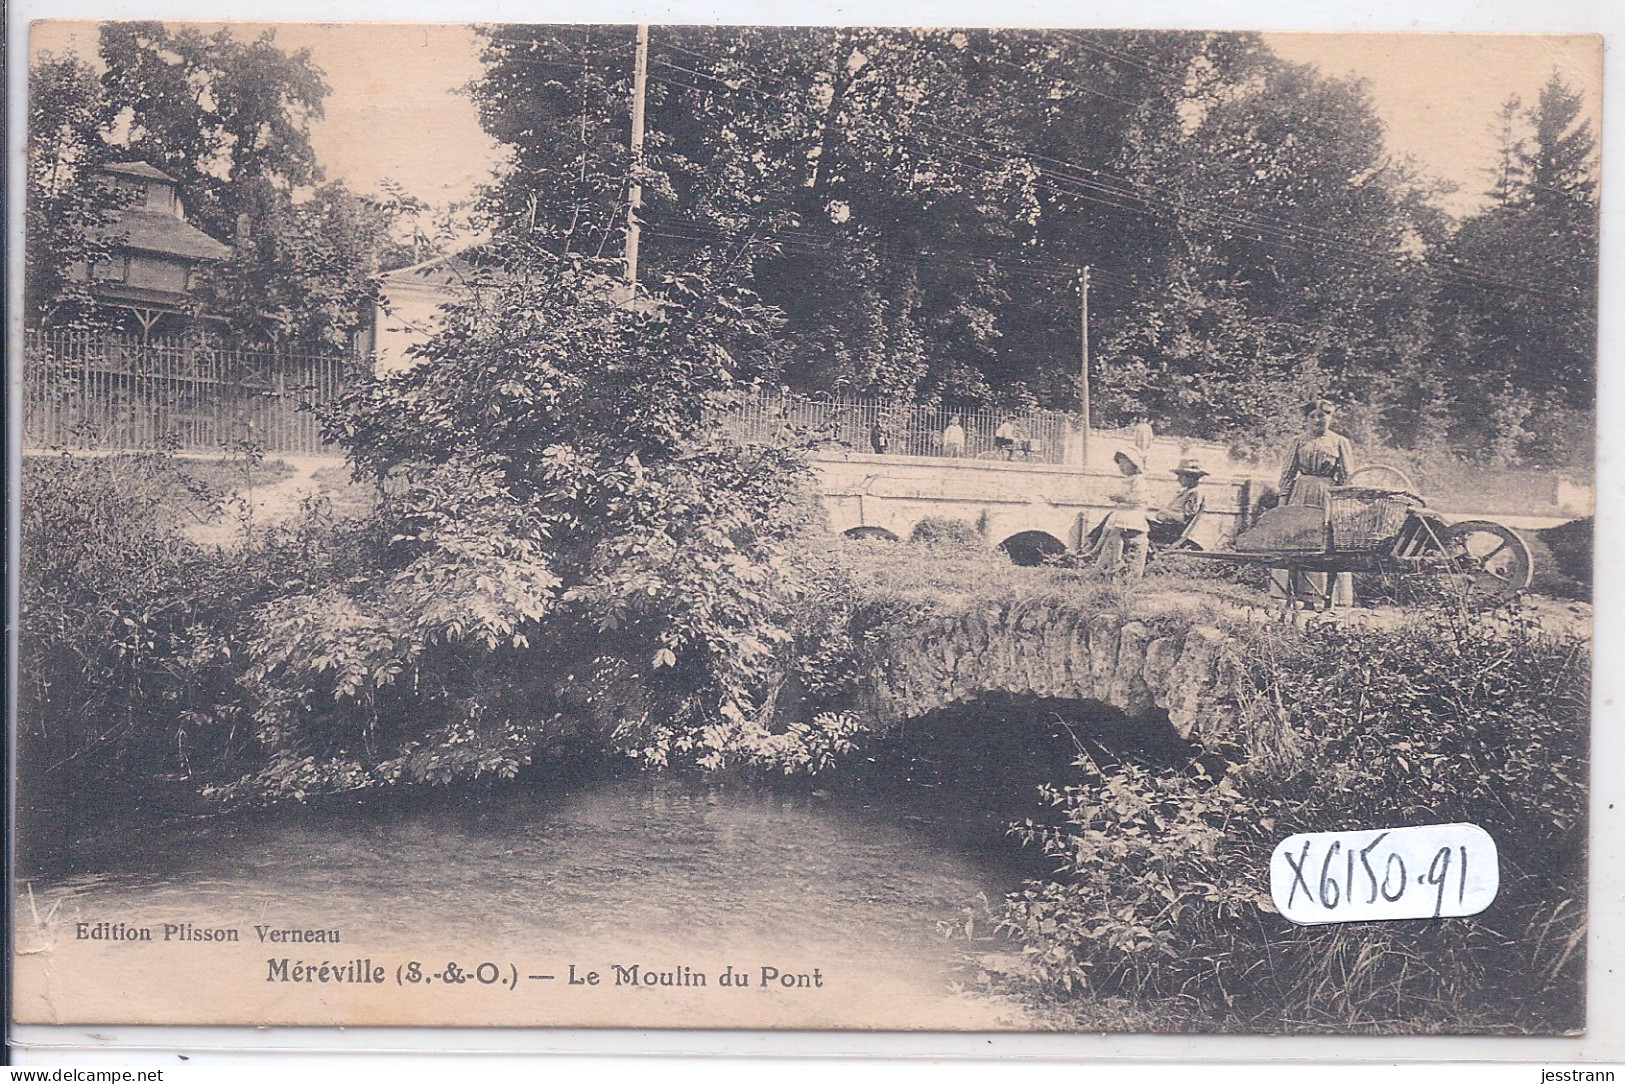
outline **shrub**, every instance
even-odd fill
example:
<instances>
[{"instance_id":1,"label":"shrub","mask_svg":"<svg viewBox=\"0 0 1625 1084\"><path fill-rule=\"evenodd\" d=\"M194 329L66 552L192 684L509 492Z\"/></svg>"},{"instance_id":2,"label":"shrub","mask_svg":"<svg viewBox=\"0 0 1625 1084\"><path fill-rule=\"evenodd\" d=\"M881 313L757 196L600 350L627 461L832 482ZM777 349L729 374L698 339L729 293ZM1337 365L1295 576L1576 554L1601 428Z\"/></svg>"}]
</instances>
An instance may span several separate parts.
<instances>
[{"instance_id":1,"label":"shrub","mask_svg":"<svg viewBox=\"0 0 1625 1084\"><path fill-rule=\"evenodd\" d=\"M958 550L977 551L986 549L986 541L977 530L975 525L967 521L941 517L927 517L916 524L910 536L910 542L920 544Z\"/></svg>"},{"instance_id":2,"label":"shrub","mask_svg":"<svg viewBox=\"0 0 1625 1084\"><path fill-rule=\"evenodd\" d=\"M808 585L784 548L812 516L800 487L807 467L795 449L734 444L715 424L738 384L754 373L775 315L702 260L694 272L647 284L650 297L625 305L594 261L558 256L524 239L493 244L472 299L448 310L444 330L424 347L425 365L354 389L328 417L330 436L345 447L359 475L388 479L391 496L377 514L388 541L353 578L280 599L262 609L253 658L267 768L235 788L243 796L515 774L534 743L573 733L653 765L688 763L710 768L741 760L813 767L841 746L848 723L832 715L776 728L763 709L787 663L797 604Z\"/></svg>"},{"instance_id":3,"label":"shrub","mask_svg":"<svg viewBox=\"0 0 1625 1084\"><path fill-rule=\"evenodd\" d=\"M1535 561L1536 587L1551 593L1563 593L1576 598L1589 599L1592 590L1594 557L1593 538L1594 523L1592 517L1586 517L1537 532L1530 540L1536 552ZM1549 562L1542 559L1549 556Z\"/></svg>"},{"instance_id":4,"label":"shrub","mask_svg":"<svg viewBox=\"0 0 1625 1084\"><path fill-rule=\"evenodd\" d=\"M38 457L24 460L19 505L18 751L23 812L52 806L58 815L94 815L98 798L124 798L150 791L160 777L190 780L236 769L249 745L251 703L241 678L253 629L252 612L278 593L344 574L356 541L334 535L318 511L293 525L254 533L240 551L201 546L187 538L186 526L221 514L235 467L208 463L203 470L164 454Z\"/></svg>"},{"instance_id":5,"label":"shrub","mask_svg":"<svg viewBox=\"0 0 1625 1084\"><path fill-rule=\"evenodd\" d=\"M1064 994L1084 990L1181 1002L1194 1020L1240 1027L1563 1031L1583 1023L1588 648L1579 640L1544 636L1513 619L1501 623L1413 625L1394 633L1321 623L1304 630L1253 629L1241 662L1254 711L1286 721L1296 748L1253 761L1215 781L1198 766L1155 774L1130 765L1103 772L1085 761L1080 779L1049 792L1060 819L1018 829L1058 862L1057 878L1029 886L1008 901L1004 928L1022 943L1041 985ZM1489 910L1473 918L1298 927L1275 915L1268 898L1268 861L1276 842L1293 833L1459 821L1477 823L1495 837L1502 862L1500 894Z\"/></svg>"}]
</instances>

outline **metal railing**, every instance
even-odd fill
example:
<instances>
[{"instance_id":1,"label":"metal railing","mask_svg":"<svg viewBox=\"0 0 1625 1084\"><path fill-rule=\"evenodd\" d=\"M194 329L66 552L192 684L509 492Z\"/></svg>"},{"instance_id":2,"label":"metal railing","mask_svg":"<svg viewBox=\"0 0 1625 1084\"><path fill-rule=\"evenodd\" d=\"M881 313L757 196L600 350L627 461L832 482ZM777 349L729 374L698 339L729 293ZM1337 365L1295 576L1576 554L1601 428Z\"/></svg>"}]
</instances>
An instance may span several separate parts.
<instances>
[{"instance_id":1,"label":"metal railing","mask_svg":"<svg viewBox=\"0 0 1625 1084\"><path fill-rule=\"evenodd\" d=\"M1026 412L966 411L904 403L893 404L850 397L807 397L765 391L745 398L722 416L722 425L743 442L780 442L815 441L824 446L865 453L1021 461L1058 464L1082 462L1078 415L1044 410ZM949 429L957 419L963 439Z\"/></svg>"},{"instance_id":2,"label":"metal railing","mask_svg":"<svg viewBox=\"0 0 1625 1084\"><path fill-rule=\"evenodd\" d=\"M192 451L215 450L250 442L268 452L297 455L332 454L322 440L314 409L330 401L356 374L357 359L247 349L206 339L142 338L99 332L28 332L21 369L23 447L125 451L167 449Z\"/></svg>"}]
</instances>

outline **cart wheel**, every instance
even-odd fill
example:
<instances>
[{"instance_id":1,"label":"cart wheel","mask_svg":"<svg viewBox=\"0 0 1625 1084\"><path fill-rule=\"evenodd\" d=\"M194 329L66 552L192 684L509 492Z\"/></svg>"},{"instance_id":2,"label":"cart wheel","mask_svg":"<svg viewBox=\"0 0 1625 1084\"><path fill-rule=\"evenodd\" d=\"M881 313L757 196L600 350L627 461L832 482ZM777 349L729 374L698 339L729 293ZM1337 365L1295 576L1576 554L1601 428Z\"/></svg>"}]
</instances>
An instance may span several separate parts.
<instances>
[{"instance_id":1,"label":"cart wheel","mask_svg":"<svg viewBox=\"0 0 1625 1084\"><path fill-rule=\"evenodd\" d=\"M1349 474L1345 484L1353 486L1358 478L1360 485L1372 488L1388 488L1413 494L1417 492L1415 484L1406 473L1397 468L1380 464L1372 464L1355 470Z\"/></svg>"},{"instance_id":2,"label":"cart wheel","mask_svg":"<svg viewBox=\"0 0 1625 1084\"><path fill-rule=\"evenodd\" d=\"M1464 581L1465 593L1470 601L1494 604L1507 601L1529 586L1532 580L1533 564L1529 549L1522 539L1510 529L1494 521L1472 520L1451 524L1441 540L1452 571Z\"/></svg>"}]
</instances>

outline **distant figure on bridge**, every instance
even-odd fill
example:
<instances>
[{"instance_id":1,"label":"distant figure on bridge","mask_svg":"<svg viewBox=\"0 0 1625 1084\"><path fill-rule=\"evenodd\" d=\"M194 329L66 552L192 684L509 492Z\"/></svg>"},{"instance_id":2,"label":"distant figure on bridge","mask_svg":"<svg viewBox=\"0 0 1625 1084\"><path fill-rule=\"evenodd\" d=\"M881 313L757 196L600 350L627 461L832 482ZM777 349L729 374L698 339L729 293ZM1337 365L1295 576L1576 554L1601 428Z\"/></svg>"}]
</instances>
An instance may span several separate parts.
<instances>
[{"instance_id":1,"label":"distant figure on bridge","mask_svg":"<svg viewBox=\"0 0 1625 1084\"><path fill-rule=\"evenodd\" d=\"M1134 446L1144 455L1148 455L1151 449L1154 437L1154 430L1144 415L1136 416L1134 423L1128 428L1128 435Z\"/></svg>"},{"instance_id":2,"label":"distant figure on bridge","mask_svg":"<svg viewBox=\"0 0 1625 1084\"><path fill-rule=\"evenodd\" d=\"M995 451L1003 451L1005 459L1013 459L1018 433L1015 421L1007 418L997 428L994 439Z\"/></svg>"},{"instance_id":3,"label":"distant figure on bridge","mask_svg":"<svg viewBox=\"0 0 1625 1084\"><path fill-rule=\"evenodd\" d=\"M1126 448L1115 453L1114 459L1125 480L1124 489L1110 497L1115 506L1103 522L1101 570L1109 575L1121 575L1136 579L1143 577L1148 551L1148 524L1143 484L1144 458L1137 448Z\"/></svg>"},{"instance_id":4,"label":"distant figure on bridge","mask_svg":"<svg viewBox=\"0 0 1625 1084\"><path fill-rule=\"evenodd\" d=\"M966 432L958 415L953 415L950 419L942 435L942 445L944 455L950 457L961 457L965 454L966 440Z\"/></svg>"},{"instance_id":5,"label":"distant figure on bridge","mask_svg":"<svg viewBox=\"0 0 1625 1084\"><path fill-rule=\"evenodd\" d=\"M889 448L889 434L883 420L877 417L870 428L869 435L871 445L875 454L885 454Z\"/></svg>"},{"instance_id":6,"label":"distant figure on bridge","mask_svg":"<svg viewBox=\"0 0 1625 1084\"><path fill-rule=\"evenodd\" d=\"M1200 489L1201 479L1208 474L1196 458L1184 458L1173 472L1182 487L1180 493L1165 507L1158 510L1150 520L1148 540L1160 546L1175 546L1184 541L1188 533L1205 508L1205 496Z\"/></svg>"}]
</instances>

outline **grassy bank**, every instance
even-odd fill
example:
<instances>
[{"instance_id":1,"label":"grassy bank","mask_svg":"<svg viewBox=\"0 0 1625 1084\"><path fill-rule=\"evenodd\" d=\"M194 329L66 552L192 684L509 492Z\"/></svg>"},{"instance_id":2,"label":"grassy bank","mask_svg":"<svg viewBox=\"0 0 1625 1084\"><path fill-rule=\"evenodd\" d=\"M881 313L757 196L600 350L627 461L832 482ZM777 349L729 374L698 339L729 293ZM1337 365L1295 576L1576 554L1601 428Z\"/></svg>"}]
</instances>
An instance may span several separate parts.
<instances>
[{"instance_id":1,"label":"grassy bank","mask_svg":"<svg viewBox=\"0 0 1625 1084\"><path fill-rule=\"evenodd\" d=\"M1486 614L1432 605L1313 618L1270 611L1253 588L1166 561L1139 584L1120 586L1068 568L1019 568L974 547L867 542L847 546L855 591L870 607L891 608L902 622L919 613L952 613L996 601L1065 598L1078 607L1154 616L1159 610L1226 628L1247 722L1284 736L1275 747L1239 764L1203 754L1175 764L1078 758L1046 780L1047 811L1015 827L1016 841L1048 854L1053 873L965 920L987 984L1025 999L1038 1017L1067 1030L1561 1033L1584 1026L1590 646L1581 623L1551 620L1547 601ZM1297 926L1277 915L1269 897L1269 858L1277 842L1291 834L1455 822L1477 823L1495 838L1500 858L1500 893L1486 912L1467 918Z\"/></svg>"},{"instance_id":2,"label":"grassy bank","mask_svg":"<svg viewBox=\"0 0 1625 1084\"><path fill-rule=\"evenodd\" d=\"M1021 952L1005 977L1064 1015L1074 1006L1080 1023L1095 1016L1098 997L1123 998L1164 1019L1173 1012L1191 1029L1401 1031L1568 1032L1583 1027L1589 650L1578 638L1546 635L1514 620L1454 622L1432 614L1398 628L1374 629L1323 621L1306 627L1274 624L1234 630L1250 710L1285 724L1289 747L1213 776L1197 764L1162 772L1081 762L1050 791L1052 816L1017 833L1055 858L1059 873L1008 899L999 920ZM1268 894L1270 853L1288 834L1458 822L1478 824L1494 837L1500 856L1500 893L1487 912L1467 918L1296 926L1276 914Z\"/></svg>"},{"instance_id":3,"label":"grassy bank","mask_svg":"<svg viewBox=\"0 0 1625 1084\"><path fill-rule=\"evenodd\" d=\"M782 655L794 670L758 703L807 698L820 713L760 728L761 764L820 768L852 747L840 713L885 636L919 618L1023 601L1227 628L1243 711L1282 740L1243 764L1208 749L1186 759L1059 762L1028 755L1045 769L1046 808L1016 833L1055 870L965 924L987 954L986 981L1022 995L1062 1027L1176 1030L1571 1031L1583 1020L1589 643L1575 634L1545 629L1522 613L1385 612L1375 621L1273 615L1255 588L1211 568L1156 562L1142 583L1122 584L1064 567L1019 568L959 531L912 543L856 543L814 535L790 559L808 584ZM282 771L277 799L376 787L363 772L398 751L378 737L392 722L378 707L402 687L377 680L368 695L327 704L335 724L275 761L282 717L269 711L252 666L287 642L268 633L262 616L281 599L349 583L387 537L370 520L310 513L231 551L192 542L182 528L224 483L199 480L167 456L37 460L24 468L18 753L31 770L20 782L19 807L29 846L64 843L109 805L144 821L196 811L205 785ZM1297 928L1269 908L1267 858L1290 833L1452 822L1474 822L1493 834L1501 855L1501 893L1487 912L1468 919ZM518 701L536 682L535 658L517 645L480 673L457 708L514 701L514 718L541 721L567 753L583 734ZM454 762L431 743L429 771L387 783L472 783L495 776L484 761ZM358 766L357 780L315 773L323 741ZM431 677L471 657L449 646L421 667ZM510 761L531 764L540 739L515 732ZM948 749L977 721L937 718ZM450 730L444 747L460 755L469 745ZM991 764L1000 746L992 740L974 753ZM627 754L604 741L592 748L603 758Z\"/></svg>"}]
</instances>

